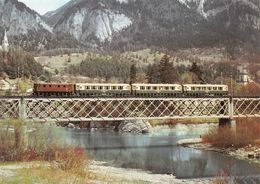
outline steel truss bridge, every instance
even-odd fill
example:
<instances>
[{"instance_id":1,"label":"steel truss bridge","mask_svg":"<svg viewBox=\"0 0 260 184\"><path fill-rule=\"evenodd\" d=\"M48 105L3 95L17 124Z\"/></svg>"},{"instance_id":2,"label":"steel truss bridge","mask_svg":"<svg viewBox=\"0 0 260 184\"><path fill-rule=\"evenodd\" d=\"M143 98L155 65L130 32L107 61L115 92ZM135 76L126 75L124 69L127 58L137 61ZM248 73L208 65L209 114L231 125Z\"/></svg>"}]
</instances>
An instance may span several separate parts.
<instances>
[{"instance_id":1,"label":"steel truss bridge","mask_svg":"<svg viewBox=\"0 0 260 184\"><path fill-rule=\"evenodd\" d=\"M10 97L8 98L0 97L0 119L20 119L43 122L50 121L68 121L72 122L85 121L112 121L135 120L139 119L143 120L156 119L171 119L194 118L220 118L229 119L241 117L260 117L260 97L226 98L42 98L20 97Z\"/></svg>"}]
</instances>

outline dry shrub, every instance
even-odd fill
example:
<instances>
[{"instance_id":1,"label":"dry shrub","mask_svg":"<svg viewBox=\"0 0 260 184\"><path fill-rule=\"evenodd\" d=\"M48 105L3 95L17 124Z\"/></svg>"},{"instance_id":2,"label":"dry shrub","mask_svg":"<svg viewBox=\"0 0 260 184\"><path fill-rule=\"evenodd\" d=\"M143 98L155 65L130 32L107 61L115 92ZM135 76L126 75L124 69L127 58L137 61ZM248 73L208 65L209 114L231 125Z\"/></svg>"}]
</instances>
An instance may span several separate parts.
<instances>
[{"instance_id":1,"label":"dry shrub","mask_svg":"<svg viewBox=\"0 0 260 184\"><path fill-rule=\"evenodd\" d=\"M58 164L57 166L61 169L65 171L69 171L82 176L85 176L86 173L85 170L88 163L88 160L85 155L84 150L80 147L67 147L63 148L58 148L55 150L54 151L54 158L52 158L52 160L54 159Z\"/></svg>"},{"instance_id":2,"label":"dry shrub","mask_svg":"<svg viewBox=\"0 0 260 184\"><path fill-rule=\"evenodd\" d=\"M57 166L61 169L65 171L69 170L74 171L78 174L83 174L88 163L88 160L84 152L84 148L65 146L60 140L61 132L54 132L53 127L41 125L36 125L34 128L32 124L30 127L36 129L32 132L28 133L28 141L21 141L20 139L24 137L19 134L23 134L18 130L22 130L20 127L25 125L25 123L21 121L6 121L1 124L0 129L0 161L57 161Z\"/></svg>"},{"instance_id":3,"label":"dry shrub","mask_svg":"<svg viewBox=\"0 0 260 184\"><path fill-rule=\"evenodd\" d=\"M215 146L220 146L224 147L229 146L233 146L240 147L245 146L249 144L256 144L257 140L260 139L260 119L254 118L244 118L242 119L236 119L236 131L232 131L231 127L229 126L224 126L217 128L212 129L207 135L203 136L203 141L207 143L210 143Z\"/></svg>"}]
</instances>

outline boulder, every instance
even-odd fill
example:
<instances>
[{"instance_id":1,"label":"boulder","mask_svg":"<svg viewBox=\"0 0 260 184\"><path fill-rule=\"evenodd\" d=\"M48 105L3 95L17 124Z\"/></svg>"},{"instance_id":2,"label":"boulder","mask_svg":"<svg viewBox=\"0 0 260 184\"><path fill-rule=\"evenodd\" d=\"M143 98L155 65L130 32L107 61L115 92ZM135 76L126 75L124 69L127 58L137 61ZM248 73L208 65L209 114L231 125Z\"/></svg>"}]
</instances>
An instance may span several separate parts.
<instances>
[{"instance_id":1,"label":"boulder","mask_svg":"<svg viewBox=\"0 0 260 184\"><path fill-rule=\"evenodd\" d=\"M118 131L121 132L129 132L135 134L139 134L148 133L151 126L149 123L149 122L141 120L133 120L131 121L125 121L121 123L120 124L118 127Z\"/></svg>"},{"instance_id":2,"label":"boulder","mask_svg":"<svg viewBox=\"0 0 260 184\"><path fill-rule=\"evenodd\" d=\"M69 128L71 128L75 129L76 127L74 124L70 123L66 126Z\"/></svg>"}]
</instances>

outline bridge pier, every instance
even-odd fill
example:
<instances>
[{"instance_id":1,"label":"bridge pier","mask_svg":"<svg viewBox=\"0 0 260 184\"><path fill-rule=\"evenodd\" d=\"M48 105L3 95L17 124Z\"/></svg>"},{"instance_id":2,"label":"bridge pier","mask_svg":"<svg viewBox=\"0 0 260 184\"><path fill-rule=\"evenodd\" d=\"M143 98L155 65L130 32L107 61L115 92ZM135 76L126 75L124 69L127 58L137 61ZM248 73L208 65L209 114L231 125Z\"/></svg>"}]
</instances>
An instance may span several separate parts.
<instances>
[{"instance_id":1,"label":"bridge pier","mask_svg":"<svg viewBox=\"0 0 260 184\"><path fill-rule=\"evenodd\" d=\"M22 122L17 122L19 123L15 125L15 141L16 147L18 150L23 152L24 151L28 149L29 143L28 132L28 128L25 121L26 121L27 116L26 113L26 105L24 101L24 97L21 97L19 104L19 118L21 121Z\"/></svg>"},{"instance_id":2,"label":"bridge pier","mask_svg":"<svg viewBox=\"0 0 260 184\"><path fill-rule=\"evenodd\" d=\"M226 118L222 118L220 119L219 120L219 128L223 128L227 127L231 129L232 132L236 133L236 121L234 119Z\"/></svg>"}]
</instances>

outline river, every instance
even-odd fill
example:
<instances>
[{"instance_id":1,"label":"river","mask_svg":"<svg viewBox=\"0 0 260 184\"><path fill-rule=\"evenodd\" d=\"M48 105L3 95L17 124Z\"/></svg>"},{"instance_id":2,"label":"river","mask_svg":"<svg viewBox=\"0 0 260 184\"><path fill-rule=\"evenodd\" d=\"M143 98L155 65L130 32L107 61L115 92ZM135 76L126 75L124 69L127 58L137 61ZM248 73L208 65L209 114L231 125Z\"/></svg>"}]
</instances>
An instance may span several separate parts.
<instances>
[{"instance_id":1,"label":"river","mask_svg":"<svg viewBox=\"0 0 260 184\"><path fill-rule=\"evenodd\" d=\"M184 125L180 124L172 128L166 127L159 127L152 129L151 133L142 135L121 134L108 129L95 131L91 131L84 129L79 130L75 129L66 129L66 141L70 144L77 145L83 147L91 158L98 161L105 161L108 165L118 167L140 169L158 174L172 174L179 178L191 178L212 177L217 176L219 171L227 170L234 176L253 176L260 175L260 166L219 153L208 151L199 150L177 146L176 142L181 139L192 138L196 138L208 131L212 127L217 126L213 124L189 125Z\"/></svg>"}]
</instances>

